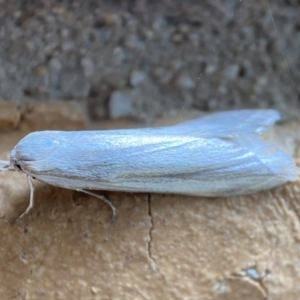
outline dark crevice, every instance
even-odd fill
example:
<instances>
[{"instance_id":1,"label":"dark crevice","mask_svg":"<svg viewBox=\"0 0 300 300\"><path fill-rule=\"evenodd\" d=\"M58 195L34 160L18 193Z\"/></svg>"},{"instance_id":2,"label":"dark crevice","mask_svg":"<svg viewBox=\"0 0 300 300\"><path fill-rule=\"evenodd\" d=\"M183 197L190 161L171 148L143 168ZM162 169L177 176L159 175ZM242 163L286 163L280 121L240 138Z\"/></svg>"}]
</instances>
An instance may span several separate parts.
<instances>
[{"instance_id":1,"label":"dark crevice","mask_svg":"<svg viewBox=\"0 0 300 300\"><path fill-rule=\"evenodd\" d=\"M153 249L152 245L153 239L153 235L154 225L152 211L151 200L151 196L152 195L148 194L148 215L150 219L149 235L148 248L148 255L151 261L152 269L156 272L163 278L163 279L165 283L165 278L161 272L160 271L155 258L152 251Z\"/></svg>"},{"instance_id":2,"label":"dark crevice","mask_svg":"<svg viewBox=\"0 0 300 300\"><path fill-rule=\"evenodd\" d=\"M157 265L156 266L156 261L152 254L152 244L153 238L152 234L154 229L154 225L153 221L151 205L151 196L152 195L148 194L148 215L150 219L149 235L148 248L148 254L152 262L154 269L156 269Z\"/></svg>"}]
</instances>

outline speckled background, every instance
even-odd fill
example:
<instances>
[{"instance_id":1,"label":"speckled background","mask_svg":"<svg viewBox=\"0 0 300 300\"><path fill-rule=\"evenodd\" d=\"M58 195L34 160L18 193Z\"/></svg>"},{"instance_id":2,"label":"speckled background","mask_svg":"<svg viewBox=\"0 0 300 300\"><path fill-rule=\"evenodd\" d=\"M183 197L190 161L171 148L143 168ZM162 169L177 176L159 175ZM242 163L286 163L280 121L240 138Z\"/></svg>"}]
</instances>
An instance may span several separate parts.
<instances>
[{"instance_id":1,"label":"speckled background","mask_svg":"<svg viewBox=\"0 0 300 300\"><path fill-rule=\"evenodd\" d=\"M149 1L145 0L81 1L28 1L10 0L0 2L0 98L7 100L79 100L87 107L90 118L99 119L106 117L132 116L142 120L151 121L159 115L194 108L208 110L248 107L277 107L288 117L297 116L297 96L299 92L299 49L300 41L299 4L295 1L270 1L271 14L266 0L215 0L211 1L179 0ZM276 30L273 23L274 17Z\"/></svg>"}]
</instances>

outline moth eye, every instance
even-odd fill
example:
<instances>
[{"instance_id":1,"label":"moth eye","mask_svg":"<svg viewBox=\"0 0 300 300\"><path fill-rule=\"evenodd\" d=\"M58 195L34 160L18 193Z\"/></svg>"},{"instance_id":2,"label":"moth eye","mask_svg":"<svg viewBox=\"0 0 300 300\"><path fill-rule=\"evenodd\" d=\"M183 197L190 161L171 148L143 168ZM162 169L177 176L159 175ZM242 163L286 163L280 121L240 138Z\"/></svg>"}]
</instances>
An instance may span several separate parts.
<instances>
[{"instance_id":1,"label":"moth eye","mask_svg":"<svg viewBox=\"0 0 300 300\"><path fill-rule=\"evenodd\" d=\"M22 171L22 169L20 165L19 164L15 164L14 166L17 170Z\"/></svg>"}]
</instances>

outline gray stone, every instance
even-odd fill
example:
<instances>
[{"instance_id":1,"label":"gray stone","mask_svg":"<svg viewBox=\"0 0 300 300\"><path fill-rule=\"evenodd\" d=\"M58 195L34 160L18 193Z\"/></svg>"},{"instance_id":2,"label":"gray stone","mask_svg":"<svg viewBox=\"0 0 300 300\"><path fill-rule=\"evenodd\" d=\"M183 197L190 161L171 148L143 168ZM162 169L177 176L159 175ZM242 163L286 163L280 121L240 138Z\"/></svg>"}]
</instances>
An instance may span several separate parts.
<instances>
[{"instance_id":1,"label":"gray stone","mask_svg":"<svg viewBox=\"0 0 300 300\"><path fill-rule=\"evenodd\" d=\"M227 78L232 80L237 78L239 71L239 66L237 64L233 64L229 66L228 66L225 68L224 73L225 77L227 77Z\"/></svg>"},{"instance_id":2,"label":"gray stone","mask_svg":"<svg viewBox=\"0 0 300 300\"><path fill-rule=\"evenodd\" d=\"M137 70L135 70L131 72L130 77L130 83L132 86L136 86L144 82L146 78L146 76L145 72Z\"/></svg>"},{"instance_id":3,"label":"gray stone","mask_svg":"<svg viewBox=\"0 0 300 300\"><path fill-rule=\"evenodd\" d=\"M112 93L110 98L109 101L109 116L114 119L122 117L127 117L132 115L132 108L133 110L132 104L132 100L131 93L132 92L123 90L124 91L116 91Z\"/></svg>"},{"instance_id":4,"label":"gray stone","mask_svg":"<svg viewBox=\"0 0 300 300\"><path fill-rule=\"evenodd\" d=\"M188 75L186 74L181 74L177 79L177 86L183 89L194 89L196 85L195 81Z\"/></svg>"}]
</instances>

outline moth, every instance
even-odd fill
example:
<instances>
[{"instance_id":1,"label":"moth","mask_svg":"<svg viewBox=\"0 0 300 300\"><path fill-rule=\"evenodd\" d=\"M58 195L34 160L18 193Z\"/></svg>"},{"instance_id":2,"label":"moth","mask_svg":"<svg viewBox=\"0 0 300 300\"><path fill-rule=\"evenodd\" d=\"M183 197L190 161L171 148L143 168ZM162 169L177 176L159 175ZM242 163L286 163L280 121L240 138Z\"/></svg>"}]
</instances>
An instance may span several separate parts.
<instances>
[{"instance_id":1,"label":"moth","mask_svg":"<svg viewBox=\"0 0 300 300\"><path fill-rule=\"evenodd\" d=\"M115 216L115 208L110 201L101 195L91 192L90 190L169 193L211 197L245 195L272 188L298 179L298 168L291 157L263 138L262 133L281 118L278 110L268 110L241 110L216 113L193 120L172 126L153 128L110 130L88 131L44 131L34 132L21 139L11 152L9 161L1 161L1 171L13 170L26 173L30 190L30 203L27 209L21 216L25 214L33 207L34 197L34 189L32 178L56 186L81 191L101 199L110 205Z\"/></svg>"}]
</instances>

